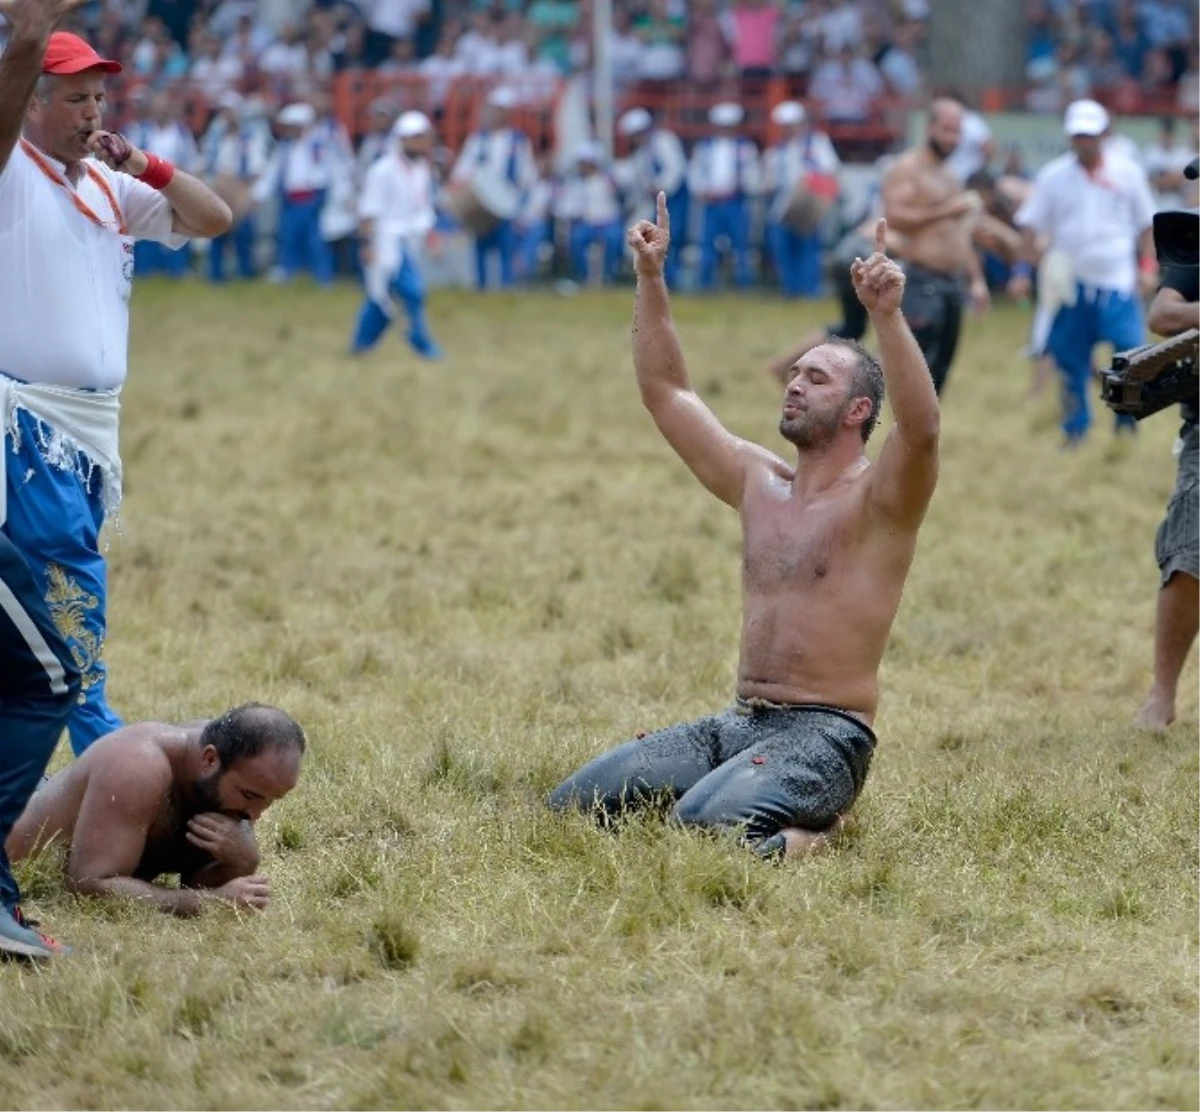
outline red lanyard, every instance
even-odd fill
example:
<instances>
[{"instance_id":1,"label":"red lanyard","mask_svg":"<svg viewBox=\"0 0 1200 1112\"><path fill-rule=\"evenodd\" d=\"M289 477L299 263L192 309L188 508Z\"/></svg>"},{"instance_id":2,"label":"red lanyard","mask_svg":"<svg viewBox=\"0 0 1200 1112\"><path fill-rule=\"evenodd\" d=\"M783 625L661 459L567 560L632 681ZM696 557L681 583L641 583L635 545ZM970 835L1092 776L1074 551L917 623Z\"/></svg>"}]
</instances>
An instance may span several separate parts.
<instances>
[{"instance_id":1,"label":"red lanyard","mask_svg":"<svg viewBox=\"0 0 1200 1112\"><path fill-rule=\"evenodd\" d=\"M21 145L24 151L47 178L67 191L76 209L99 228L108 228L112 225L102 220L79 196L77 192L71 185L41 154L32 144L22 138ZM84 171L105 196L109 204L118 234L123 236L128 234L120 206L107 181L96 169L85 161L83 165Z\"/></svg>"}]
</instances>

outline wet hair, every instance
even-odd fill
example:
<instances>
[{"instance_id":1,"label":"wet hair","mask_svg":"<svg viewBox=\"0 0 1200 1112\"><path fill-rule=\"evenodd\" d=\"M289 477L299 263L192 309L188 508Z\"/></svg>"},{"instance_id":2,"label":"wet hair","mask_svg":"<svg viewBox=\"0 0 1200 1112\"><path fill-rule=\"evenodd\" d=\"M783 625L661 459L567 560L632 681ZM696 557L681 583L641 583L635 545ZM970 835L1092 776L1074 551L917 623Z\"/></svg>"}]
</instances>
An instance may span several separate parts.
<instances>
[{"instance_id":1,"label":"wet hair","mask_svg":"<svg viewBox=\"0 0 1200 1112\"><path fill-rule=\"evenodd\" d=\"M965 183L966 187L981 192L992 191L996 185L995 177L986 169L979 169L969 176Z\"/></svg>"},{"instance_id":2,"label":"wet hair","mask_svg":"<svg viewBox=\"0 0 1200 1112\"><path fill-rule=\"evenodd\" d=\"M230 710L223 715L208 722L201 733L200 742L202 746L212 745L216 750L223 769L269 750L291 747L303 754L306 747L306 737L300 725L282 710L252 701Z\"/></svg>"},{"instance_id":3,"label":"wet hair","mask_svg":"<svg viewBox=\"0 0 1200 1112\"><path fill-rule=\"evenodd\" d=\"M866 443L877 426L885 395L885 385L881 366L878 360L856 340L830 336L826 343L847 349L855 356L847 398L866 397L871 401L871 412L861 427L862 440Z\"/></svg>"}]
</instances>

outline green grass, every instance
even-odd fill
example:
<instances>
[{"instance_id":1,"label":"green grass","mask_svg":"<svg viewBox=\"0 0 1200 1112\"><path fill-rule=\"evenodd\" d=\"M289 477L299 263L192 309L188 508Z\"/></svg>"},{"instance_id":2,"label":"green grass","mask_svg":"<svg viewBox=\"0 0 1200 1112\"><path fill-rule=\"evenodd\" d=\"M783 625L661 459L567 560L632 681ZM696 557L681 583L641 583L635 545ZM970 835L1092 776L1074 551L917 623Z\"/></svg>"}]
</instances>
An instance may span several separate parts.
<instances>
[{"instance_id":1,"label":"green grass","mask_svg":"<svg viewBox=\"0 0 1200 1112\"><path fill-rule=\"evenodd\" d=\"M355 293L146 285L137 295L123 439L128 482L122 533L111 548L111 697L127 719L183 720L253 698L281 704L304 722L313 744L300 785L259 828L276 901L264 916L177 922L144 910L80 904L62 892L51 859L21 869L35 910L77 953L44 972L0 966L0 1092L11 1107L394 1108L1197 1108L1197 690L1194 657L1185 678L1180 723L1162 739L1128 726L1149 683L1156 571L1152 539L1174 477L1172 414L1148 422L1134 443L1115 442L1108 419L1078 454L1059 453L1053 399L1026 400L1025 320L1009 309L971 323L943 410L943 471L885 662L877 757L850 838L833 854L793 866L766 866L725 841L635 820L616 837L542 809L543 793L590 756L636 732L719 709L732 697L739 621L738 521L689 478L640 409L627 350L631 293L435 298L430 315L450 360L419 364L395 335L361 363L344 358ZM768 356L831 311L733 298L676 305L694 382L731 429L775 446L778 392L758 370Z\"/></svg>"}]
</instances>

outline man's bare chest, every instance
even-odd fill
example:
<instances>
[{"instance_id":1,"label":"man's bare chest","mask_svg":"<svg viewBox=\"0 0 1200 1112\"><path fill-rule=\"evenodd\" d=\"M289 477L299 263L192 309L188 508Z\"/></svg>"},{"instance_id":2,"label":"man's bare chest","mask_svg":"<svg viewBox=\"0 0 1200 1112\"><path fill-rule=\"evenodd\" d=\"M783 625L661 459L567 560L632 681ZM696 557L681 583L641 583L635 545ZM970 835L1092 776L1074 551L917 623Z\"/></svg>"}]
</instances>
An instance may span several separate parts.
<instances>
[{"instance_id":1,"label":"man's bare chest","mask_svg":"<svg viewBox=\"0 0 1200 1112\"><path fill-rule=\"evenodd\" d=\"M844 578L857 546L853 505L845 498L814 506L798 507L791 503L773 504L765 501L745 514L743 528L743 568L747 588L763 590L818 590Z\"/></svg>"}]
</instances>

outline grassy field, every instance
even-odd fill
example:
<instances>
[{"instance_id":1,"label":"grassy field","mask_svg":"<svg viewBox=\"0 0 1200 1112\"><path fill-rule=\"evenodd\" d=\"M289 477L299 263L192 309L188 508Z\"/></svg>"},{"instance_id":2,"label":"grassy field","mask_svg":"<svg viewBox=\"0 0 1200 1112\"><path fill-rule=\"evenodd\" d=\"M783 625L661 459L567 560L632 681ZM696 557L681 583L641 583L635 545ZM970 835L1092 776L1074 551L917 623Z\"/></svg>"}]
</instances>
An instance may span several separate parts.
<instances>
[{"instance_id":1,"label":"grassy field","mask_svg":"<svg viewBox=\"0 0 1200 1112\"><path fill-rule=\"evenodd\" d=\"M1153 535L1174 477L1172 414L1148 422L1134 442L1114 440L1108 418L1079 453L1060 453L1053 398L1029 402L1024 318L1008 308L972 323L943 408L943 472L885 662L878 751L852 836L836 851L806 863L773 867L724 842L644 822L613 836L542 810L543 794L590 755L636 732L724 707L732 697L739 618L737 519L692 481L640 409L627 351L631 293L435 298L430 316L450 359L420 364L395 335L361 363L344 357L355 292L149 285L137 293L123 439L128 484L122 534L111 547L111 698L127 719L183 720L254 698L283 705L308 728L312 748L299 789L265 816L259 832L276 897L265 916L178 922L142 909L88 906L65 895L47 858L21 869L33 910L77 952L45 972L0 966L0 1103L16 1108L1197 1108L1197 694L1195 658L1189 663L1178 725L1163 739L1134 732L1128 724L1149 684L1155 586ZM676 304L694 382L733 430L777 447L778 390L759 371L764 360L831 310L729 298Z\"/></svg>"}]
</instances>

